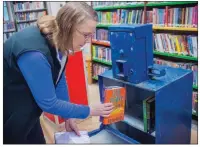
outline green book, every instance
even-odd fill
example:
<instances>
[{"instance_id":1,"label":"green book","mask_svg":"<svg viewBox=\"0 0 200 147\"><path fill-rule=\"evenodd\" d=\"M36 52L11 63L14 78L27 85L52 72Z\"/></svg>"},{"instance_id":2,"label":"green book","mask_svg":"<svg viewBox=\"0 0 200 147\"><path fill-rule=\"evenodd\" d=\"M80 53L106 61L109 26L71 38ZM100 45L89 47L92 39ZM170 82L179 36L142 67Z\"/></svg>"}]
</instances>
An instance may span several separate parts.
<instances>
[{"instance_id":1,"label":"green book","mask_svg":"<svg viewBox=\"0 0 200 147\"><path fill-rule=\"evenodd\" d=\"M144 128L144 132L147 132L147 114L148 116L147 111L147 101L152 98L154 97L152 96L149 97L143 100L143 116Z\"/></svg>"},{"instance_id":2,"label":"green book","mask_svg":"<svg viewBox=\"0 0 200 147\"><path fill-rule=\"evenodd\" d=\"M155 97L152 98L148 100L147 100L146 105L147 109L146 107L147 111L147 131L148 133L152 133L154 131L155 125Z\"/></svg>"}]
</instances>

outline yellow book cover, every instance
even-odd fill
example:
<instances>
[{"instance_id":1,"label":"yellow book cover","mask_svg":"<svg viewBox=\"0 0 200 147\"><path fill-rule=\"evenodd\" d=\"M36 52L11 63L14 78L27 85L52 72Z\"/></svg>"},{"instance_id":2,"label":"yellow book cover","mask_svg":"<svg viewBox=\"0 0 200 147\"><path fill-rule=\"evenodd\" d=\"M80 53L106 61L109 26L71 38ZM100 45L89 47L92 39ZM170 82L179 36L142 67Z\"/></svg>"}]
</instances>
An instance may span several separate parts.
<instances>
[{"instance_id":1,"label":"yellow book cover","mask_svg":"<svg viewBox=\"0 0 200 147\"><path fill-rule=\"evenodd\" d=\"M175 36L175 40L177 48L177 53L180 54L181 52L181 50L178 39L179 36Z\"/></svg>"},{"instance_id":2,"label":"yellow book cover","mask_svg":"<svg viewBox=\"0 0 200 147\"><path fill-rule=\"evenodd\" d=\"M111 124L119 121L124 120L125 101L126 97L126 89L123 87L112 87L110 88L106 88L104 92L104 103L113 103L114 107L113 111L112 111L108 117L104 117L103 120L103 124L108 125L106 124Z\"/></svg>"},{"instance_id":3,"label":"yellow book cover","mask_svg":"<svg viewBox=\"0 0 200 147\"><path fill-rule=\"evenodd\" d=\"M93 58L97 57L96 56L96 51L95 46L92 46L92 51L93 51L92 55L93 53Z\"/></svg>"}]
</instances>

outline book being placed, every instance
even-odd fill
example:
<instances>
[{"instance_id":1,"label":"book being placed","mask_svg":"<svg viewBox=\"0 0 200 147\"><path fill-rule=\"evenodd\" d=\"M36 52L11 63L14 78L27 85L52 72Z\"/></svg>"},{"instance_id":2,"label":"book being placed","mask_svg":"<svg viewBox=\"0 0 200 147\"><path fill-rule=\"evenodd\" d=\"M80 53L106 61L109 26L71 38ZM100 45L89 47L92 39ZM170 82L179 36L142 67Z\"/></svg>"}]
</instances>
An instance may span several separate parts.
<instances>
[{"instance_id":1,"label":"book being placed","mask_svg":"<svg viewBox=\"0 0 200 147\"><path fill-rule=\"evenodd\" d=\"M78 136L74 133L76 132L56 132L54 135L55 139L55 143L58 144L88 144L90 143L90 139L87 132L85 131L79 131L81 136Z\"/></svg>"},{"instance_id":2,"label":"book being placed","mask_svg":"<svg viewBox=\"0 0 200 147\"><path fill-rule=\"evenodd\" d=\"M114 123L120 121L124 120L125 101L126 97L126 91L125 87L107 87L106 89L105 87L104 94L104 103L113 103L114 107L113 111L112 111L108 117L104 117L103 120L103 124L106 125Z\"/></svg>"}]
</instances>

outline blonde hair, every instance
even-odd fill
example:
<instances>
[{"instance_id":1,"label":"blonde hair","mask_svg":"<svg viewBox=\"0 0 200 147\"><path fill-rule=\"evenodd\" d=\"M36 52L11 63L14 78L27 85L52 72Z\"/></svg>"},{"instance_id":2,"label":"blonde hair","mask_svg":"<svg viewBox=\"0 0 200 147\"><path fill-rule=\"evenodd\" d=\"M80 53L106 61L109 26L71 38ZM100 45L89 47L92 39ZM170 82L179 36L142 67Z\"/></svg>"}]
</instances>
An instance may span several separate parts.
<instances>
[{"instance_id":1,"label":"blonde hair","mask_svg":"<svg viewBox=\"0 0 200 147\"><path fill-rule=\"evenodd\" d=\"M73 34L77 25L82 23L86 20L90 19L96 21L97 21L97 15L96 11L93 10L93 8L84 2L67 2L59 11L56 17L47 15L42 17L38 19L37 24L41 32L46 35L52 45L53 45L57 48L62 52L64 53L65 52L69 53L69 49L73 49Z\"/></svg>"}]
</instances>

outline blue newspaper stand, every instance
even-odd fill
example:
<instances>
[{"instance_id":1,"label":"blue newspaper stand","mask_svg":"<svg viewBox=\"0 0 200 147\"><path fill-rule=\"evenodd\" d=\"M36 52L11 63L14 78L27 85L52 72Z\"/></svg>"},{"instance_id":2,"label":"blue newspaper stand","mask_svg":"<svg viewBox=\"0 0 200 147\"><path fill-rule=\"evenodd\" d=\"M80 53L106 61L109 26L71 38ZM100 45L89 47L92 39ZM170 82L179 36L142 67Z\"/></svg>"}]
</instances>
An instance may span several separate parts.
<instances>
[{"instance_id":1,"label":"blue newspaper stand","mask_svg":"<svg viewBox=\"0 0 200 147\"><path fill-rule=\"evenodd\" d=\"M145 25L122 25L109 27L109 35L112 53L112 70L106 72L98 76L101 102L104 101L103 96L104 88L110 86L121 86L126 88L127 96L126 94L125 114L125 118L124 120L107 126L101 125L99 129L89 133L91 139L91 143L101 143L124 144L128 143L157 144L190 144L191 132L192 110L192 84L193 78L192 71L153 64L153 47L152 42L153 40L152 25L147 24ZM143 100L150 96L155 96L155 130L152 134L144 132L143 113ZM94 142L93 140L99 140Z\"/></svg>"}]
</instances>

